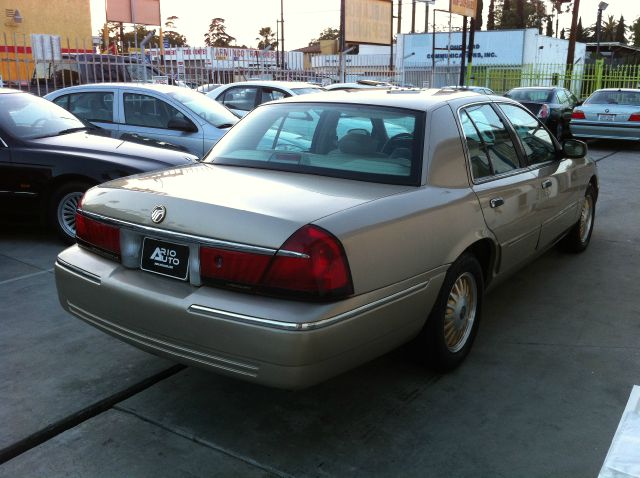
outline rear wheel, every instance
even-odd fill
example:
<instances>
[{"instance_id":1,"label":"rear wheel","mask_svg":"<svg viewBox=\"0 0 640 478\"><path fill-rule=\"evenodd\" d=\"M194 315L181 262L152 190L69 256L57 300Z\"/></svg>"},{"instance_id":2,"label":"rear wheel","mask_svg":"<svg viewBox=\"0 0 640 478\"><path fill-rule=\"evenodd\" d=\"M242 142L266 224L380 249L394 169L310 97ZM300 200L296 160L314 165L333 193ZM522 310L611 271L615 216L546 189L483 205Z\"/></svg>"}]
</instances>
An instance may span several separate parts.
<instances>
[{"instance_id":1,"label":"rear wheel","mask_svg":"<svg viewBox=\"0 0 640 478\"><path fill-rule=\"evenodd\" d=\"M75 242L75 216L78 205L85 191L92 185L81 181L74 181L62 185L52 194L49 206L49 221L60 237L68 244Z\"/></svg>"},{"instance_id":2,"label":"rear wheel","mask_svg":"<svg viewBox=\"0 0 640 478\"><path fill-rule=\"evenodd\" d=\"M595 209L596 197L593 185L589 183L581 206L580 215L578 221L560 244L563 249L569 252L578 253L583 252L589 245L593 229L595 217Z\"/></svg>"},{"instance_id":3,"label":"rear wheel","mask_svg":"<svg viewBox=\"0 0 640 478\"><path fill-rule=\"evenodd\" d=\"M447 273L437 299L423 329L416 342L421 354L430 366L439 371L444 372L452 370L462 362L470 350L479 326L484 286L481 267L477 259L471 253L465 253L452 264Z\"/></svg>"}]
</instances>

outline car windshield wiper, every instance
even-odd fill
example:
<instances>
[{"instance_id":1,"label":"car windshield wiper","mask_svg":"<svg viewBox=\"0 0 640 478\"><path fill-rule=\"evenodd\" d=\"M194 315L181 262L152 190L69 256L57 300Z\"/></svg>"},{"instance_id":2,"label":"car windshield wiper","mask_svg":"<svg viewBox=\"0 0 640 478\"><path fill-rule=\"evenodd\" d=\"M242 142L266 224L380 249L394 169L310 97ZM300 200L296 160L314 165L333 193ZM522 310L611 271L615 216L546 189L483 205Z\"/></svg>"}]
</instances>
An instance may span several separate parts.
<instances>
[{"instance_id":1,"label":"car windshield wiper","mask_svg":"<svg viewBox=\"0 0 640 478\"><path fill-rule=\"evenodd\" d=\"M56 134L57 136L71 133L75 132L88 130L89 128L85 126L81 127L78 127L70 128L60 131Z\"/></svg>"}]
</instances>

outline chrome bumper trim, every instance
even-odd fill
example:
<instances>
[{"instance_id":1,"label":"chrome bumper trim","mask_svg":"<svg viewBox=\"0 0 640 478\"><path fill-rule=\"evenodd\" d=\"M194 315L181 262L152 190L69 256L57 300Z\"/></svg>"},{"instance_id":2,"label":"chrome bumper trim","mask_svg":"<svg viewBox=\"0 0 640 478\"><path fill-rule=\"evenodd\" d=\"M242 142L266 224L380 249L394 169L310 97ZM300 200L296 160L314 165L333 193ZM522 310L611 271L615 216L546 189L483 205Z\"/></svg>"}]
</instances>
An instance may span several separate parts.
<instances>
[{"instance_id":1,"label":"chrome bumper trim","mask_svg":"<svg viewBox=\"0 0 640 478\"><path fill-rule=\"evenodd\" d=\"M60 267L66 271L82 278L97 285L101 285L101 280L100 276L92 273L69 263L57 257L56 261L56 265Z\"/></svg>"},{"instance_id":2,"label":"chrome bumper trim","mask_svg":"<svg viewBox=\"0 0 640 478\"><path fill-rule=\"evenodd\" d=\"M160 229L133 223L126 221L105 216L84 210L77 210L90 218L119 226L125 227L144 234L148 234L158 237L163 237L180 241L193 242L209 246L242 252L246 252L265 255L274 255L277 251L276 249L254 246L226 241L213 239L201 236Z\"/></svg>"},{"instance_id":3,"label":"chrome bumper trim","mask_svg":"<svg viewBox=\"0 0 640 478\"><path fill-rule=\"evenodd\" d=\"M274 320L240 314L216 309L196 304L192 304L188 309L189 312L217 319L243 323L289 331L306 331L320 329L355 317L361 314L366 313L400 299L402 299L412 294L423 290L427 288L429 281L426 281L413 286L407 289L390 295L381 299L329 318L312 322L294 323Z\"/></svg>"}]
</instances>

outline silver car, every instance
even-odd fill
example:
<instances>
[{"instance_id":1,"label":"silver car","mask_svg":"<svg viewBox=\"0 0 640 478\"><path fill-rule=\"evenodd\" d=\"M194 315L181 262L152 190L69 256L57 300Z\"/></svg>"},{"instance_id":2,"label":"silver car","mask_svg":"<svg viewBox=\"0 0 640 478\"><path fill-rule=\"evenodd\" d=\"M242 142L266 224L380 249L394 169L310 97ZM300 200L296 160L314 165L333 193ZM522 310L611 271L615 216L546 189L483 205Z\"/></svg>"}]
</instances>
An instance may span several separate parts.
<instances>
[{"instance_id":1,"label":"silver car","mask_svg":"<svg viewBox=\"0 0 640 478\"><path fill-rule=\"evenodd\" d=\"M358 93L334 92L261 105L229 132L200 164L110 181L86 192L77 216L78 244L60 253L55 267L58 292L63 307L75 316L137 347L181 362L258 383L287 388L300 388L319 382L387 352L408 341L438 370L446 371L458 366L469 352L479 326L484 291L497 280L557 243L573 253L583 251L590 242L598 193L597 165L586 156L586 144L574 139L559 143L534 115L513 100L450 90L371 90Z\"/></svg>"},{"instance_id":2,"label":"silver car","mask_svg":"<svg viewBox=\"0 0 640 478\"><path fill-rule=\"evenodd\" d=\"M250 80L252 81L237 82L220 86L205 94L228 108L239 117L243 117L257 106L263 103L293 96L321 92L325 90L321 87L310 83L291 81Z\"/></svg>"},{"instance_id":3,"label":"silver car","mask_svg":"<svg viewBox=\"0 0 640 478\"><path fill-rule=\"evenodd\" d=\"M175 86L132 83L101 83L64 88L48 94L45 98L68 110L76 116L110 132L113 137L144 143L144 137L163 142L169 147L176 146L198 157L202 158L238 119L226 108L206 96L189 89Z\"/></svg>"},{"instance_id":4,"label":"silver car","mask_svg":"<svg viewBox=\"0 0 640 478\"><path fill-rule=\"evenodd\" d=\"M597 90L588 97L581 106L576 107L573 111L569 126L573 136L580 138L618 139L636 141L640 140L640 89L632 89L612 88Z\"/></svg>"}]
</instances>

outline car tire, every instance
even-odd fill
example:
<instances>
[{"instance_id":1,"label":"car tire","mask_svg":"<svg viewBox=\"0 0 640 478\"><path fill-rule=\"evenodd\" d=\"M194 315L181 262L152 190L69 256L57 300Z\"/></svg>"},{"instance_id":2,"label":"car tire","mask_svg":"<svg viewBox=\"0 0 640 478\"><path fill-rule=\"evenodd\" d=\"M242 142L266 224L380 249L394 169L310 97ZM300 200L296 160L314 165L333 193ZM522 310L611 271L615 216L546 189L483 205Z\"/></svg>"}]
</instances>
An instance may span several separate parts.
<instances>
[{"instance_id":1,"label":"car tire","mask_svg":"<svg viewBox=\"0 0 640 478\"><path fill-rule=\"evenodd\" d=\"M75 242L75 213L77 206L85 191L93 185L91 183L79 181L72 181L64 184L56 189L52 194L50 198L48 212L49 222L53 228L66 244L71 244Z\"/></svg>"},{"instance_id":2,"label":"car tire","mask_svg":"<svg viewBox=\"0 0 640 478\"><path fill-rule=\"evenodd\" d=\"M565 237L561 240L560 245L563 250L573 253L582 253L588 246L592 235L595 218L595 213L596 197L595 190L592 184L589 184L585 193L584 199L581 206L580 216L577 222Z\"/></svg>"},{"instance_id":3,"label":"car tire","mask_svg":"<svg viewBox=\"0 0 640 478\"><path fill-rule=\"evenodd\" d=\"M433 369L439 372L448 372L460 365L470 351L478 329L481 315L484 287L483 273L480 264L474 255L466 252L456 260L448 270L436 301L431 311L424 327L416 341L416 345L423 360Z\"/></svg>"}]
</instances>

